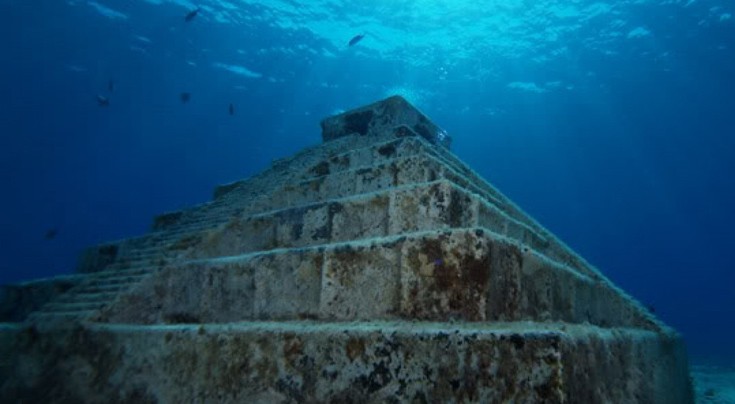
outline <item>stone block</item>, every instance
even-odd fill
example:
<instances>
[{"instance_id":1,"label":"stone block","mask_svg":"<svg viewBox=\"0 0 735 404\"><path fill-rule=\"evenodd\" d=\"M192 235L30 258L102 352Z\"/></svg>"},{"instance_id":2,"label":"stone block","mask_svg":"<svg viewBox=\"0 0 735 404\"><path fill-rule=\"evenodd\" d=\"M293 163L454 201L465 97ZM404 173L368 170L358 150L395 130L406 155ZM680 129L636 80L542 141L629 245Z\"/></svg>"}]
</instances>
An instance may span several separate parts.
<instances>
[{"instance_id":1,"label":"stone block","mask_svg":"<svg viewBox=\"0 0 735 404\"><path fill-rule=\"evenodd\" d=\"M248 218L236 217L231 220L221 228L216 231L209 232L203 239L200 245L189 254L189 258L207 258L239 255L254 251L269 250L278 247L277 228L271 217L253 216Z\"/></svg>"},{"instance_id":2,"label":"stone block","mask_svg":"<svg viewBox=\"0 0 735 404\"><path fill-rule=\"evenodd\" d=\"M510 218L493 205L484 200L478 201L478 226L485 228L499 235L507 235Z\"/></svg>"},{"instance_id":3,"label":"stone block","mask_svg":"<svg viewBox=\"0 0 735 404\"><path fill-rule=\"evenodd\" d=\"M221 198L240 187L245 182L241 181L235 181L230 183L216 186L213 192L213 199L216 200Z\"/></svg>"},{"instance_id":4,"label":"stone block","mask_svg":"<svg viewBox=\"0 0 735 404\"><path fill-rule=\"evenodd\" d=\"M390 192L372 194L358 198L354 198L340 202L330 202L331 222L331 242L340 242L384 236L388 235L389 212Z\"/></svg>"},{"instance_id":5,"label":"stone block","mask_svg":"<svg viewBox=\"0 0 735 404\"><path fill-rule=\"evenodd\" d=\"M215 402L222 403L259 402L425 402L622 403L683 404L694 402L682 341L673 336L627 329L612 330L560 324L504 323L495 325L386 322L354 323L258 322L221 325L185 325L162 327L92 324L69 329L40 330L20 327L0 329L0 352L6 363L0 366L0 402ZM53 352L65 352L65 360L57 362Z\"/></svg>"},{"instance_id":6,"label":"stone block","mask_svg":"<svg viewBox=\"0 0 735 404\"><path fill-rule=\"evenodd\" d=\"M273 221L276 228L276 248L288 248L319 244L325 244L329 242L331 225L329 206L322 203L299 208L283 210L263 219Z\"/></svg>"},{"instance_id":7,"label":"stone block","mask_svg":"<svg viewBox=\"0 0 735 404\"><path fill-rule=\"evenodd\" d=\"M162 214L155 217L153 222L152 229L154 231L161 231L169 229L174 227L180 225L186 213L182 211L175 211Z\"/></svg>"},{"instance_id":8,"label":"stone block","mask_svg":"<svg viewBox=\"0 0 735 404\"><path fill-rule=\"evenodd\" d=\"M123 295L112 305L103 310L98 321L114 323L157 324L211 323L241 321L253 318L255 293L254 288L254 275L255 267L248 261L214 261L206 263L184 265L162 269L155 277L146 279L132 291Z\"/></svg>"},{"instance_id":9,"label":"stone block","mask_svg":"<svg viewBox=\"0 0 735 404\"><path fill-rule=\"evenodd\" d=\"M492 244L479 232L463 232L441 232L435 236L426 236L407 240L402 244L401 289L401 316L407 318L437 321L459 320L470 321L482 321L486 319L486 311L489 280L493 271L490 249Z\"/></svg>"},{"instance_id":10,"label":"stone block","mask_svg":"<svg viewBox=\"0 0 735 404\"><path fill-rule=\"evenodd\" d=\"M323 141L328 142L346 136L356 134L362 136L378 136L396 127L404 125L432 144L441 146L448 149L451 144L451 139L447 133L430 121L426 116L400 96L393 96L384 100L375 103L324 119L321 123Z\"/></svg>"},{"instance_id":11,"label":"stone block","mask_svg":"<svg viewBox=\"0 0 735 404\"><path fill-rule=\"evenodd\" d=\"M397 141L396 146L395 158L404 158L424 155L429 156L433 156L436 150L437 149L417 138L408 138Z\"/></svg>"},{"instance_id":12,"label":"stone block","mask_svg":"<svg viewBox=\"0 0 735 404\"><path fill-rule=\"evenodd\" d=\"M319 317L320 300L324 253L321 249L310 249L308 250L297 250L284 254L266 254L256 257L248 264L256 269L254 273L255 285L255 318L272 320L287 319L306 319Z\"/></svg>"},{"instance_id":13,"label":"stone block","mask_svg":"<svg viewBox=\"0 0 735 404\"><path fill-rule=\"evenodd\" d=\"M445 181L436 181L422 185L401 190L392 194L390 209L390 234L399 234L411 232L451 228L472 227L477 226L478 208L478 200L450 183Z\"/></svg>"},{"instance_id":14,"label":"stone block","mask_svg":"<svg viewBox=\"0 0 735 404\"><path fill-rule=\"evenodd\" d=\"M337 172L325 178L318 189L318 192L312 200L324 202L334 198L341 198L353 195L358 192L354 170Z\"/></svg>"},{"instance_id":15,"label":"stone block","mask_svg":"<svg viewBox=\"0 0 735 404\"><path fill-rule=\"evenodd\" d=\"M46 304L52 301L79 284L84 279L84 276L74 275L68 275L34 281L13 285L0 285L0 322L21 322L25 320L30 313L38 310Z\"/></svg>"},{"instance_id":16,"label":"stone block","mask_svg":"<svg viewBox=\"0 0 735 404\"><path fill-rule=\"evenodd\" d=\"M120 251L120 247L119 243L109 243L85 249L80 255L76 271L79 273L91 273L101 271L114 262L118 258Z\"/></svg>"},{"instance_id":17,"label":"stone block","mask_svg":"<svg viewBox=\"0 0 735 404\"><path fill-rule=\"evenodd\" d=\"M383 165L376 166L369 168L359 169L354 172L355 178L356 180L354 194L362 194L389 189L397 185L395 178L395 167L391 164L385 164Z\"/></svg>"},{"instance_id":18,"label":"stone block","mask_svg":"<svg viewBox=\"0 0 735 404\"><path fill-rule=\"evenodd\" d=\"M322 291L320 309L321 318L334 320L377 319L393 316L397 313L400 283L399 278L400 269L398 248L394 245L376 244L367 245L360 244L340 246L327 251L322 283Z\"/></svg>"}]
</instances>

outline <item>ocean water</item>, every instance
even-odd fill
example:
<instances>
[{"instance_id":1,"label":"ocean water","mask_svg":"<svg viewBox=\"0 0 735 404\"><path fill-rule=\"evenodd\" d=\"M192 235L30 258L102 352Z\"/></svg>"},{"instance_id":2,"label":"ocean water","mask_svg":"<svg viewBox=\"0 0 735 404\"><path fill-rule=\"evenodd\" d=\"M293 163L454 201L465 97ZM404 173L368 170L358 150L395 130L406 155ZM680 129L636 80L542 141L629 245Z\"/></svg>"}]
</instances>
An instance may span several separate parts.
<instances>
[{"instance_id":1,"label":"ocean water","mask_svg":"<svg viewBox=\"0 0 735 404\"><path fill-rule=\"evenodd\" d=\"M617 284L685 336L693 363L735 365L735 52L735 2L723 0L530 1L408 0L242 0L189 2L181 0L0 0L0 59L0 211L0 282L7 283L73 272L82 247L147 232L154 215L209 200L214 185L247 177L267 167L273 161L320 142L319 121L326 116L400 93L455 138L452 151ZM348 42L359 34L365 36L351 47Z\"/></svg>"}]
</instances>

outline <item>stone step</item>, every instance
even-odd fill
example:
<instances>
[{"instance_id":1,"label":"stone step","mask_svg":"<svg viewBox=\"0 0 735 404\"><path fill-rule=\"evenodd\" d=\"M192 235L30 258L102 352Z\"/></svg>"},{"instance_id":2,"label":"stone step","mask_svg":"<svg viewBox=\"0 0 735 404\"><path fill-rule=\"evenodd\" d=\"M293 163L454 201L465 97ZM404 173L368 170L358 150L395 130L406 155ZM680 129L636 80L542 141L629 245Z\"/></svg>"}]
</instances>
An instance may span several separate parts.
<instances>
[{"instance_id":1,"label":"stone step","mask_svg":"<svg viewBox=\"0 0 735 404\"><path fill-rule=\"evenodd\" d=\"M192 207L183 210L165 213L158 216L154 219L154 230L158 232L186 232L193 228L202 229L219 220L225 220L229 217L237 214L243 209L242 205L247 203L250 198L238 198L233 195L232 196ZM255 196L261 196L261 192Z\"/></svg>"},{"instance_id":2,"label":"stone step","mask_svg":"<svg viewBox=\"0 0 735 404\"><path fill-rule=\"evenodd\" d=\"M341 171L324 176L288 184L276 190L265 200L258 204L254 204L246 214L255 214L267 211L310 204L316 202L379 191L398 186L432 181L438 179L437 174L441 167L437 162L426 156L414 156L403 158L394 159L387 163L371 167L352 170Z\"/></svg>"},{"instance_id":3,"label":"stone step","mask_svg":"<svg viewBox=\"0 0 735 404\"><path fill-rule=\"evenodd\" d=\"M398 186L445 178L482 197L488 202L488 206L479 206L485 212L480 216L485 220L480 224L493 230L528 243L534 248L584 271L589 274L599 275L568 249L554 238L548 239L531 226L536 223L519 220L528 218L515 213L515 217L497 219L496 209L507 216L516 211L507 209L507 205L467 178L432 156L435 148L416 138L406 138L382 143L376 146L363 148L348 154L334 156L335 165L344 170L329 168L327 175L302 181L296 185L287 185L268 198L264 198L261 206L254 206L255 211L275 208L286 209L290 206L306 206L320 200L337 199L394 188ZM186 250L201 241L202 235L199 228L182 229L174 232L164 232L156 237L160 246L147 248L138 255L131 251L129 257L160 257L162 250ZM282 237L266 231L258 246L244 248L243 252L310 244L288 244L288 237ZM353 162L375 163L377 159L386 163L369 168L346 169L350 165L338 162L347 160L347 155ZM213 231L223 223L209 223L206 231ZM133 264L121 263L112 265L110 269L120 269ZM298 234L297 223L288 230ZM508 229L502 231L496 226L504 226ZM361 153L361 160L355 157ZM269 224L266 229L275 227ZM257 226L259 221L252 222ZM318 243L324 240L314 240Z\"/></svg>"},{"instance_id":4,"label":"stone step","mask_svg":"<svg viewBox=\"0 0 735 404\"><path fill-rule=\"evenodd\" d=\"M156 270L156 267L146 266L139 267L131 267L123 269L117 270L102 271L96 273L90 274L88 279L100 280L121 278L122 277L135 277L148 275Z\"/></svg>"},{"instance_id":5,"label":"stone step","mask_svg":"<svg viewBox=\"0 0 735 404\"><path fill-rule=\"evenodd\" d=\"M173 227L166 231L157 238L155 244L146 247L143 251L146 252L157 249L160 251L169 247L173 243L178 241L185 237L204 232L214 229L238 215L230 215L210 218L196 223ZM136 256L136 251L131 251L132 256Z\"/></svg>"},{"instance_id":6,"label":"stone step","mask_svg":"<svg viewBox=\"0 0 735 404\"><path fill-rule=\"evenodd\" d=\"M295 185L289 184L268 198L264 198L260 206L256 206L254 210L278 208L286 209L290 206L305 206L320 200L345 198L353 195L374 192L398 186L440 178L445 178L481 196L490 204L489 208L483 206L483 211L492 211L481 216L485 218L495 217L494 207L506 214L516 214L509 220L487 220L481 225L524 241L530 241L533 247L542 251L548 249L547 254L589 273L596 273L564 246L550 241L531 226L535 224L519 220L519 214L498 199L496 191L492 193L445 164L447 160L439 161L437 148L418 138L403 138L389 141L335 155L328 160L322 160L305 172L323 175L302 181ZM177 227L174 231L162 232L156 236L157 246L128 252L130 259L136 259L129 264L124 260L112 265L110 269L121 269L131 265L140 265L143 258L147 264L160 257L162 250L186 250L201 241L201 230L213 231L231 218L221 218L216 221L200 225L193 224L188 227ZM265 237L265 247L246 248L240 252L255 251L262 249L288 247L299 244L290 244L285 237L278 237L271 243L272 237ZM355 169L350 167L364 164L376 166ZM509 230L501 231L495 226L508 226ZM289 226L291 230L297 230L293 226ZM385 163L376 165L377 161ZM465 174L472 171L465 170Z\"/></svg>"},{"instance_id":7,"label":"stone step","mask_svg":"<svg viewBox=\"0 0 735 404\"><path fill-rule=\"evenodd\" d=\"M105 268L105 270L100 272L111 273L125 273L125 271L133 270L136 268L146 268L157 267L164 263L165 263L165 257L163 252L156 257L148 259L147 260L131 261L122 260L111 264Z\"/></svg>"},{"instance_id":8,"label":"stone step","mask_svg":"<svg viewBox=\"0 0 735 404\"><path fill-rule=\"evenodd\" d=\"M498 197L498 192L488 192L487 187L478 186L476 182L445 166L441 176L465 189L482 197L488 203L481 209L497 209L512 219L509 223L508 234L526 233L523 237L530 235L534 237L524 239L532 247L543 251L555 259L595 277L602 277L601 273L576 254L567 246L504 197ZM493 227L488 223L480 223L484 226ZM510 236L516 238L520 236Z\"/></svg>"},{"instance_id":9,"label":"stone step","mask_svg":"<svg viewBox=\"0 0 735 404\"><path fill-rule=\"evenodd\" d=\"M154 271L154 267L150 266L140 266L136 267L131 267L124 269L118 271L104 272L102 276L98 276L93 279L100 281L107 281L114 282L127 281L129 280L134 281L146 276Z\"/></svg>"},{"instance_id":10,"label":"stone step","mask_svg":"<svg viewBox=\"0 0 735 404\"><path fill-rule=\"evenodd\" d=\"M431 182L395 187L367 194L335 199L325 202L263 213L246 218L233 220L216 233L209 236L205 244L200 244L195 256L199 258L232 255L283 248L302 247L398 235L411 232L483 226L496 233L514 238L517 242L527 244L543 253L548 244L530 229L487 204L475 194L468 192L445 179Z\"/></svg>"},{"instance_id":11,"label":"stone step","mask_svg":"<svg viewBox=\"0 0 735 404\"><path fill-rule=\"evenodd\" d=\"M42 308L41 312L47 313L58 312L64 313L69 312L88 312L98 310L106 306L109 302L105 301L103 302L52 302L47 304Z\"/></svg>"},{"instance_id":12,"label":"stone step","mask_svg":"<svg viewBox=\"0 0 735 404\"><path fill-rule=\"evenodd\" d=\"M393 138L386 141L373 143L367 146L332 155L327 155L321 160L314 164L303 173L294 178L299 181L305 181L340 172L365 168L388 163L397 158L404 158L432 152L432 147L425 147L428 143L419 141L419 138L407 137L403 138Z\"/></svg>"},{"instance_id":13,"label":"stone step","mask_svg":"<svg viewBox=\"0 0 735 404\"><path fill-rule=\"evenodd\" d=\"M60 303L77 303L88 302L92 303L99 302L108 302L114 299L118 294L109 292L96 293L92 292L80 292L76 293L71 293L61 296L53 302Z\"/></svg>"},{"instance_id":14,"label":"stone step","mask_svg":"<svg viewBox=\"0 0 735 404\"><path fill-rule=\"evenodd\" d=\"M38 323L43 323L55 321L73 321L92 316L99 312L96 310L75 310L66 312L60 311L39 311L31 313L26 321Z\"/></svg>"},{"instance_id":15,"label":"stone step","mask_svg":"<svg viewBox=\"0 0 735 404\"><path fill-rule=\"evenodd\" d=\"M320 176L332 174L339 172L371 167L377 165L387 164L396 159L425 155L430 156L449 167L455 175L462 177L462 184L466 187L471 187L476 189L499 208L513 217L517 217L522 212L503 195L462 162L446 148L434 146L413 132L411 136L396 138L383 142L375 143L363 148L350 150L319 162L308 171L308 175L301 175L301 181L312 180ZM526 218L516 218L521 221ZM402 126L401 130L408 130Z\"/></svg>"},{"instance_id":16,"label":"stone step","mask_svg":"<svg viewBox=\"0 0 735 404\"><path fill-rule=\"evenodd\" d=\"M345 138L328 145L322 145L307 149L293 157L274 162L270 168L259 174L246 180L217 187L228 191L215 191L215 200L211 203L220 203L224 206L230 207L233 211L225 212L224 217L236 215L250 203L252 199L267 199L270 190L289 181L299 178L303 179L318 176L323 161L336 159L344 161L345 156L355 153L370 153L370 149L375 149L374 139L366 139L359 136ZM356 160L361 167L368 163L359 156ZM392 136L388 136L384 138L386 143L396 140Z\"/></svg>"},{"instance_id":17,"label":"stone step","mask_svg":"<svg viewBox=\"0 0 735 404\"><path fill-rule=\"evenodd\" d=\"M374 140L357 136L343 138L326 145L315 146L304 151L291 158L284 159L263 172L246 180L220 187L218 188L233 188L228 192L224 192L219 195L215 192L216 199L183 211L171 212L158 216L173 215L193 215L196 221L205 220L206 226L193 229L191 228L177 229L177 233L171 233L164 230L155 230L142 236L111 242L104 245L89 248L93 251L111 245L121 245L121 250L129 250L118 255L123 258L141 248L160 248L165 247L176 237L191 231L200 231L227 221L233 216L238 215L254 198L259 206L267 206L270 192L289 181L295 181L299 173L304 173L311 169L328 155L334 156L348 154L353 148L368 150ZM79 272L94 272L99 270L99 266L81 264ZM214 220L207 221L201 217ZM392 140L392 136L385 139ZM191 213L200 211L205 213Z\"/></svg>"},{"instance_id":18,"label":"stone step","mask_svg":"<svg viewBox=\"0 0 735 404\"><path fill-rule=\"evenodd\" d=\"M549 240L550 244L558 250L557 255L566 257L564 259L568 264L579 267L584 267L598 276L602 276L600 272L581 257L574 254L569 247L541 225L534 219L468 166L450 151L444 148L433 147L427 142L420 138L415 139L424 144L425 149L433 156L449 166L461 178L457 182L468 189L482 195L487 199L493 201L493 204L510 216L532 229L543 238Z\"/></svg>"},{"instance_id":19,"label":"stone step","mask_svg":"<svg viewBox=\"0 0 735 404\"><path fill-rule=\"evenodd\" d=\"M156 240L128 252L126 256L133 258L144 258L153 257L157 255L161 252L163 244L165 246L165 237L160 235Z\"/></svg>"},{"instance_id":20,"label":"stone step","mask_svg":"<svg viewBox=\"0 0 735 404\"><path fill-rule=\"evenodd\" d=\"M152 258L158 256L163 249L166 244L165 238L163 235L156 237L156 239L149 242L133 249L126 251L124 255L120 257L121 260L126 259L136 260L137 259L145 259Z\"/></svg>"},{"instance_id":21,"label":"stone step","mask_svg":"<svg viewBox=\"0 0 735 404\"><path fill-rule=\"evenodd\" d=\"M324 176L288 185L273 193L272 198L260 206L253 206L252 212L261 212L267 209L285 209L289 207L308 205L318 201L325 201L379 191L399 186L433 181L444 178L480 196L488 203L490 211L496 209L513 219L509 232L521 233L518 237L524 237L523 233L534 235L534 248L542 247L556 258L595 276L600 276L598 272L574 254L570 249L553 238L547 238L548 232L539 233L537 224L512 209L507 209L508 205L487 192L462 175L428 154L389 159L387 163L369 168L340 171Z\"/></svg>"},{"instance_id":22,"label":"stone step","mask_svg":"<svg viewBox=\"0 0 735 404\"><path fill-rule=\"evenodd\" d=\"M282 249L268 252L213 259L196 260L160 271L146 283L121 296L106 312L107 321L126 323L163 323L207 318L211 322L232 322L253 320L319 319L325 321L378 320L395 319L438 321L563 321L571 323L588 323L606 327L627 327L658 330L661 326L643 307L611 286L605 279L594 279L569 267L555 262L505 237L481 228L469 228L414 233L306 248Z\"/></svg>"},{"instance_id":23,"label":"stone step","mask_svg":"<svg viewBox=\"0 0 735 404\"><path fill-rule=\"evenodd\" d=\"M253 215L246 219L237 217L209 238L209 244L218 246L209 250L195 252L196 256L214 256L218 254L240 254L248 252L323 244L364 238L394 235L404 232L453 227L467 227L480 226L514 239L554 259L565 263L594 278L600 276L565 246L544 237L527 223L512 217L489 195L462 176L431 157L413 156L390 160L387 166L332 173L326 176L304 182L298 187L286 187L278 199L288 201L282 205L292 206L300 201L306 204ZM448 190L449 183L438 193L430 194L428 189L442 181L435 178L444 178L452 184L459 184L461 189ZM343 178L354 179L358 183L366 184L359 190L367 193L355 192L356 185L343 182ZM320 181L323 191L311 193L313 181ZM381 173L394 172L390 177ZM311 202L326 199L331 202ZM414 142L415 147L426 147ZM279 206L274 201L269 207ZM419 195L410 194L418 189ZM194 237L192 244L201 239ZM413 191L396 191L405 188ZM377 178L373 184L371 178Z\"/></svg>"},{"instance_id":24,"label":"stone step","mask_svg":"<svg viewBox=\"0 0 735 404\"><path fill-rule=\"evenodd\" d=\"M148 255L145 257L123 257L108 265L102 272L118 272L130 269L131 268L152 267L160 264L161 259L166 257L162 254L166 251L162 249L157 253Z\"/></svg>"},{"instance_id":25,"label":"stone step","mask_svg":"<svg viewBox=\"0 0 735 404\"><path fill-rule=\"evenodd\" d=\"M166 235L173 233L184 233L198 230L202 230L217 224L235 215L239 214L242 210L240 207L236 209L231 209L214 212L208 212L181 220L181 222L165 228Z\"/></svg>"},{"instance_id":26,"label":"stone step","mask_svg":"<svg viewBox=\"0 0 735 404\"><path fill-rule=\"evenodd\" d=\"M170 212L160 216L171 215L180 215L175 224L171 224L142 237L120 241L127 244L126 252L119 257L121 263L111 267L117 269L127 266L125 260L136 260L150 258L158 258L162 250L185 237L192 234L213 229L225 223L243 212L242 202L237 199L249 199L240 197L237 192L231 192L224 197L182 211ZM397 139L387 138L387 141L375 145L368 142L357 148L339 152L334 151L329 154L332 165L331 170L335 172L348 167L364 167L378 161L388 161L398 157L416 154L422 144L415 140L409 139ZM288 179L302 179L312 177L319 172L321 161L316 163L310 162L303 163L301 175L289 174ZM270 198L267 192L254 194L261 200L261 206L267 206ZM352 165L344 165L349 159L353 161ZM248 193L246 187L242 187L242 192ZM325 157L319 154L316 159ZM343 167L338 167L341 161Z\"/></svg>"},{"instance_id":27,"label":"stone step","mask_svg":"<svg viewBox=\"0 0 735 404\"><path fill-rule=\"evenodd\" d=\"M68 343L64 354L87 363L116 363L120 380L142 380L159 387L155 397L162 402L221 402L225 396L227 402L470 402L493 403L685 403L688 390L687 367L681 342L656 333L626 329L611 330L560 323L513 322L494 324L414 322L320 322L304 321L278 322L262 321L222 325L208 324L146 326L88 323L81 334L96 347L113 345L114 349L91 350L87 345ZM104 397L120 394L115 384L102 383L104 390L94 390ZM40 331L41 346L52 345L59 335ZM189 375L186 388L179 388L182 371Z\"/></svg>"},{"instance_id":28,"label":"stone step","mask_svg":"<svg viewBox=\"0 0 735 404\"><path fill-rule=\"evenodd\" d=\"M36 312L30 314L29 319L38 321L43 313L62 313L59 317L64 317L66 313L84 312L85 315L90 313L96 312L110 304L121 293L130 289L155 271L150 267L141 267L118 271L105 271L89 274L76 286L60 296L44 305Z\"/></svg>"},{"instance_id":29,"label":"stone step","mask_svg":"<svg viewBox=\"0 0 735 404\"><path fill-rule=\"evenodd\" d=\"M140 276L138 277L129 277L114 279L108 279L94 282L89 284L93 286L106 287L108 286L113 287L119 286L122 287L135 284L139 282L147 276Z\"/></svg>"},{"instance_id":30,"label":"stone step","mask_svg":"<svg viewBox=\"0 0 735 404\"><path fill-rule=\"evenodd\" d=\"M569 264L579 268L585 268L586 272L600 276L599 272L575 254L570 249L517 207L498 191L458 159L446 149L433 146L418 136L414 136L381 143L359 150L362 154L361 159L351 158L364 164L382 167L403 161L424 157L430 160L433 164L423 164L434 168L427 168L429 175L427 180L437 177L445 178L472 192L476 193L486 200L490 205L512 218L522 228L531 229L537 239L549 245L555 257ZM346 172L350 176L353 172L362 173L367 169L349 169L345 164L323 170L330 175ZM313 178L302 182L312 185L320 178ZM335 161L342 161L348 158L338 156Z\"/></svg>"},{"instance_id":31,"label":"stone step","mask_svg":"<svg viewBox=\"0 0 735 404\"><path fill-rule=\"evenodd\" d=\"M100 284L95 282L91 282L91 283L83 285L79 287L70 292L72 293L84 292L89 293L112 292L118 292L127 288L129 284Z\"/></svg>"},{"instance_id":32,"label":"stone step","mask_svg":"<svg viewBox=\"0 0 735 404\"><path fill-rule=\"evenodd\" d=\"M178 224L168 226L163 230L153 232L145 236L121 241L127 246L116 262L108 269L121 269L131 265L139 265L139 259L159 259L162 251L192 234L213 229L231 220L235 216L243 211L243 207L231 207L237 198L236 193L230 192L227 200L217 200L183 211L169 213L180 215ZM311 177L315 174L322 174L319 167L330 163L329 171L335 173L350 168L364 168L374 163L392 161L399 157L411 156L432 149L426 146L419 139L405 138L398 139L390 138L386 140L377 144L366 143L355 149L349 149L345 151L318 154L313 160L317 162L307 162L303 164L300 175L293 174L288 177L294 179ZM259 194L260 206L269 207L271 198L267 192ZM221 206L226 208L213 210L212 206ZM217 215L211 214L218 211Z\"/></svg>"},{"instance_id":33,"label":"stone step","mask_svg":"<svg viewBox=\"0 0 735 404\"><path fill-rule=\"evenodd\" d=\"M260 206L268 206L269 192L255 192L246 185L257 181L261 177L268 177L272 172L277 171L277 167L273 167L255 177L245 181L240 181L231 191L216 199L182 211L170 212L162 215L180 215L180 224L167 226L143 236L115 242L127 244L126 251L119 258L136 258L140 255L136 251L142 248L146 250L163 248L187 234L207 230L218 226L241 213L253 197L261 200ZM385 141L377 145L371 144L374 140L356 138L352 140L346 138L326 147L315 147L290 159L285 160L289 165L288 175L281 175L282 182L308 177L308 173L313 173L327 155L336 162L343 161L350 155L354 155L354 165L363 166L377 159L387 160L412 153L409 149L419 144L415 142L404 145L404 139L395 139L387 136ZM265 188L270 192L271 184L264 180L269 186ZM299 166L298 173L290 172ZM389 150L394 147L398 150L395 153ZM343 146L357 145L354 149ZM337 170L337 166L333 166L331 170ZM157 255L161 250L155 250Z\"/></svg>"}]
</instances>

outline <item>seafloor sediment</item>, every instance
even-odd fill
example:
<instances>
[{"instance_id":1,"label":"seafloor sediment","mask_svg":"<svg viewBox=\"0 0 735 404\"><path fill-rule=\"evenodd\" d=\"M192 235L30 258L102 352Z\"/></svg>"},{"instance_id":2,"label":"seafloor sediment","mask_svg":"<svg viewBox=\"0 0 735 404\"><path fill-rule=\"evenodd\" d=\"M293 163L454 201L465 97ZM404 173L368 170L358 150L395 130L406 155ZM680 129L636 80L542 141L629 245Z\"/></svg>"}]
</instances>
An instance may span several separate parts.
<instances>
[{"instance_id":1,"label":"seafloor sediment","mask_svg":"<svg viewBox=\"0 0 735 404\"><path fill-rule=\"evenodd\" d=\"M712 365L705 362L692 365L691 371L697 403L710 404L735 404L735 366Z\"/></svg>"}]
</instances>

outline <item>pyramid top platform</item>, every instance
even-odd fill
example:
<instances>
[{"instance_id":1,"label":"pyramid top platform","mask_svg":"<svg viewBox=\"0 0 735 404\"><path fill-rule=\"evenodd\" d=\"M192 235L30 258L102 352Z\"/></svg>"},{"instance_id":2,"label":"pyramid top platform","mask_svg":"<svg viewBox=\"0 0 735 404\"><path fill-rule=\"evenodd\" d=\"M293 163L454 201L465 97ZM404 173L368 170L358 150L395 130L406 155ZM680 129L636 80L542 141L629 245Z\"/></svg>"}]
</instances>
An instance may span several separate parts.
<instances>
[{"instance_id":1,"label":"pyramid top platform","mask_svg":"<svg viewBox=\"0 0 735 404\"><path fill-rule=\"evenodd\" d=\"M327 142L350 135L369 136L379 136L391 131L398 127L406 127L430 143L450 149L452 139L446 132L435 124L420 111L401 96L396 95L375 103L326 118L321 122L323 142Z\"/></svg>"}]
</instances>

